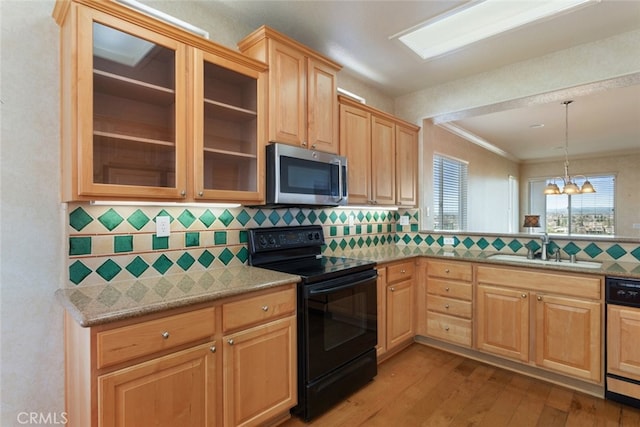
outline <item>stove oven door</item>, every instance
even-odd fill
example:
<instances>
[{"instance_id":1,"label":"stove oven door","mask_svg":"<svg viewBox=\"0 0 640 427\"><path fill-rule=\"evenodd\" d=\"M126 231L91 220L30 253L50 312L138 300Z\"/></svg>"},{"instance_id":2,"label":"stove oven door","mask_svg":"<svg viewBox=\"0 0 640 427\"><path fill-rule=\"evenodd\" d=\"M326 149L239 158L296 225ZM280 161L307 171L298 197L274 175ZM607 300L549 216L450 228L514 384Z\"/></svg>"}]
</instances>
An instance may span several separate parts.
<instances>
[{"instance_id":1,"label":"stove oven door","mask_svg":"<svg viewBox=\"0 0 640 427\"><path fill-rule=\"evenodd\" d=\"M376 273L374 269L303 287L301 303L304 335L301 339L304 354L300 361L306 364L304 378L308 383L346 364L374 347L377 343L377 318Z\"/></svg>"}]
</instances>

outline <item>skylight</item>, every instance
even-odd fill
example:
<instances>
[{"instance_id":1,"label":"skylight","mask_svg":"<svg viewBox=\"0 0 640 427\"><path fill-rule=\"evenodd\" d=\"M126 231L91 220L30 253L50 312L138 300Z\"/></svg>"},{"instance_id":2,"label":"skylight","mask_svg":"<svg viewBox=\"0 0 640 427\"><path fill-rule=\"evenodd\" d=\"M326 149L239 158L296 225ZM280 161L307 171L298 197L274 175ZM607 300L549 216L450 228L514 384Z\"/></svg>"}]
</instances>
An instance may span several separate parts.
<instances>
[{"instance_id":1,"label":"skylight","mask_svg":"<svg viewBox=\"0 0 640 427\"><path fill-rule=\"evenodd\" d=\"M472 2L445 14L437 17L417 26L390 37L397 38L424 59L436 57L490 37L539 20L550 17L587 3L599 2L601 0L537 0L533 1L517 0L485 0Z\"/></svg>"}]
</instances>

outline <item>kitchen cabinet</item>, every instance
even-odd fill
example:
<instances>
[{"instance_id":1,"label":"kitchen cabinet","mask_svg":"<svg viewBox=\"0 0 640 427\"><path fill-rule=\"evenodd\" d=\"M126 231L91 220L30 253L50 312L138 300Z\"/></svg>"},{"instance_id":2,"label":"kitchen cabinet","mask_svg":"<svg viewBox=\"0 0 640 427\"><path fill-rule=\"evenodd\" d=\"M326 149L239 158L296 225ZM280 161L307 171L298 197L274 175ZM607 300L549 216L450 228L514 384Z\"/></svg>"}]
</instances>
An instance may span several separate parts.
<instances>
[{"instance_id":1,"label":"kitchen cabinet","mask_svg":"<svg viewBox=\"0 0 640 427\"><path fill-rule=\"evenodd\" d=\"M386 267L386 299L385 304L386 308L385 329L385 353L394 353L412 342L415 334L415 320L414 318L415 310L414 306L415 300L414 294L415 290L414 281L415 269L414 260L391 264Z\"/></svg>"},{"instance_id":2,"label":"kitchen cabinet","mask_svg":"<svg viewBox=\"0 0 640 427\"><path fill-rule=\"evenodd\" d=\"M602 298L601 293L603 277L564 273L546 273L523 269L477 266L476 315L475 321L477 334L476 345L479 350L506 357L580 379L598 383L602 382Z\"/></svg>"},{"instance_id":3,"label":"kitchen cabinet","mask_svg":"<svg viewBox=\"0 0 640 427\"><path fill-rule=\"evenodd\" d=\"M62 200L109 200L118 199L248 201L260 202L264 199L262 158L265 138L262 122L266 109L263 81L266 77L266 65L204 39L116 3L87 0L81 4L71 1L58 1L53 15L61 28L61 94Z\"/></svg>"},{"instance_id":4,"label":"kitchen cabinet","mask_svg":"<svg viewBox=\"0 0 640 427\"><path fill-rule=\"evenodd\" d=\"M65 341L66 409L70 426L134 426L147 425L170 426L261 425L289 417L289 409L297 404L296 307L296 283L215 301L91 327L82 327L65 312Z\"/></svg>"},{"instance_id":5,"label":"kitchen cabinet","mask_svg":"<svg viewBox=\"0 0 640 427\"><path fill-rule=\"evenodd\" d=\"M418 127L344 96L339 96L340 108L340 154L348 158L349 204L413 206L417 203Z\"/></svg>"},{"instance_id":6,"label":"kitchen cabinet","mask_svg":"<svg viewBox=\"0 0 640 427\"><path fill-rule=\"evenodd\" d=\"M386 279L386 267L378 266L376 268L378 274L376 287L377 295L377 338L376 353L378 360L386 351L386 288L387 284Z\"/></svg>"},{"instance_id":7,"label":"kitchen cabinet","mask_svg":"<svg viewBox=\"0 0 640 427\"><path fill-rule=\"evenodd\" d=\"M637 340L640 335L640 311L636 308L608 304L607 309L607 373L640 382L640 347ZM638 398L637 387L607 375L607 387L610 391Z\"/></svg>"},{"instance_id":8,"label":"kitchen cabinet","mask_svg":"<svg viewBox=\"0 0 640 427\"><path fill-rule=\"evenodd\" d=\"M426 335L434 338L443 340L471 348L472 342L472 281L473 275L471 263L434 260L426 260Z\"/></svg>"},{"instance_id":9,"label":"kitchen cabinet","mask_svg":"<svg viewBox=\"0 0 640 427\"><path fill-rule=\"evenodd\" d=\"M238 47L240 51L269 65L269 77L268 81L269 107L268 135L269 141L289 144L326 152L339 153L338 122L337 73L341 69L340 65L290 38L266 26L262 26L239 42Z\"/></svg>"}]
</instances>

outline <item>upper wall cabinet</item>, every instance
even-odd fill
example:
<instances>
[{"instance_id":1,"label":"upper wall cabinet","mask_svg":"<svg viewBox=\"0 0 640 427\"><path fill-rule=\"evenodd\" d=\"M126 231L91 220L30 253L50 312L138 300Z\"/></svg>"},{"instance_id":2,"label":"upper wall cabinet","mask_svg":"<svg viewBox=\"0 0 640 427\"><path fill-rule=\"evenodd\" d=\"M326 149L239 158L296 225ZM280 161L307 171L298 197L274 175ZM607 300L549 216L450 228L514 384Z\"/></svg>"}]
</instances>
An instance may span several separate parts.
<instances>
[{"instance_id":1,"label":"upper wall cabinet","mask_svg":"<svg viewBox=\"0 0 640 427\"><path fill-rule=\"evenodd\" d=\"M340 110L340 153L348 158L349 203L354 204L412 206L417 204L418 136L419 127L367 106L347 97L339 96Z\"/></svg>"},{"instance_id":2,"label":"upper wall cabinet","mask_svg":"<svg viewBox=\"0 0 640 427\"><path fill-rule=\"evenodd\" d=\"M238 43L240 51L269 65L269 81L268 86L269 102L268 137L270 141L284 143L332 153L338 153L338 121L337 74L341 66L269 27L263 26L246 37Z\"/></svg>"},{"instance_id":3,"label":"upper wall cabinet","mask_svg":"<svg viewBox=\"0 0 640 427\"><path fill-rule=\"evenodd\" d=\"M113 2L85 1L58 1L53 14L61 28L61 66L62 162L63 200L110 200L114 199L246 201L260 202L264 199L263 180L263 148L266 140L261 123L266 112L265 95L266 65L197 36Z\"/></svg>"}]
</instances>

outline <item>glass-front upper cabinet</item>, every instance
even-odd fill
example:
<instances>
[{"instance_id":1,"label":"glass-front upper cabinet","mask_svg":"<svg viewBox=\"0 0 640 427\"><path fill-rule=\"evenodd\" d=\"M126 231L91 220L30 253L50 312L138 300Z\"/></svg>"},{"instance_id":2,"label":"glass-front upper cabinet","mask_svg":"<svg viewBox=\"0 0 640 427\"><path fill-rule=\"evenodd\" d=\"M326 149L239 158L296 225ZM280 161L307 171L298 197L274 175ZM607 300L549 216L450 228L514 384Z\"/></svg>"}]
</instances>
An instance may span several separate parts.
<instances>
[{"instance_id":1,"label":"glass-front upper cabinet","mask_svg":"<svg viewBox=\"0 0 640 427\"><path fill-rule=\"evenodd\" d=\"M77 149L77 198L121 197L181 199L187 196L186 167L186 64L187 46L157 33L91 9L78 8L77 35L78 50L77 63L77 108L76 115L78 123Z\"/></svg>"},{"instance_id":2,"label":"glass-front upper cabinet","mask_svg":"<svg viewBox=\"0 0 640 427\"><path fill-rule=\"evenodd\" d=\"M258 203L264 201L264 154L265 126L262 120L265 109L264 71L229 61L217 55L199 50L195 50L194 105L195 128L193 157L194 165L195 198Z\"/></svg>"}]
</instances>

